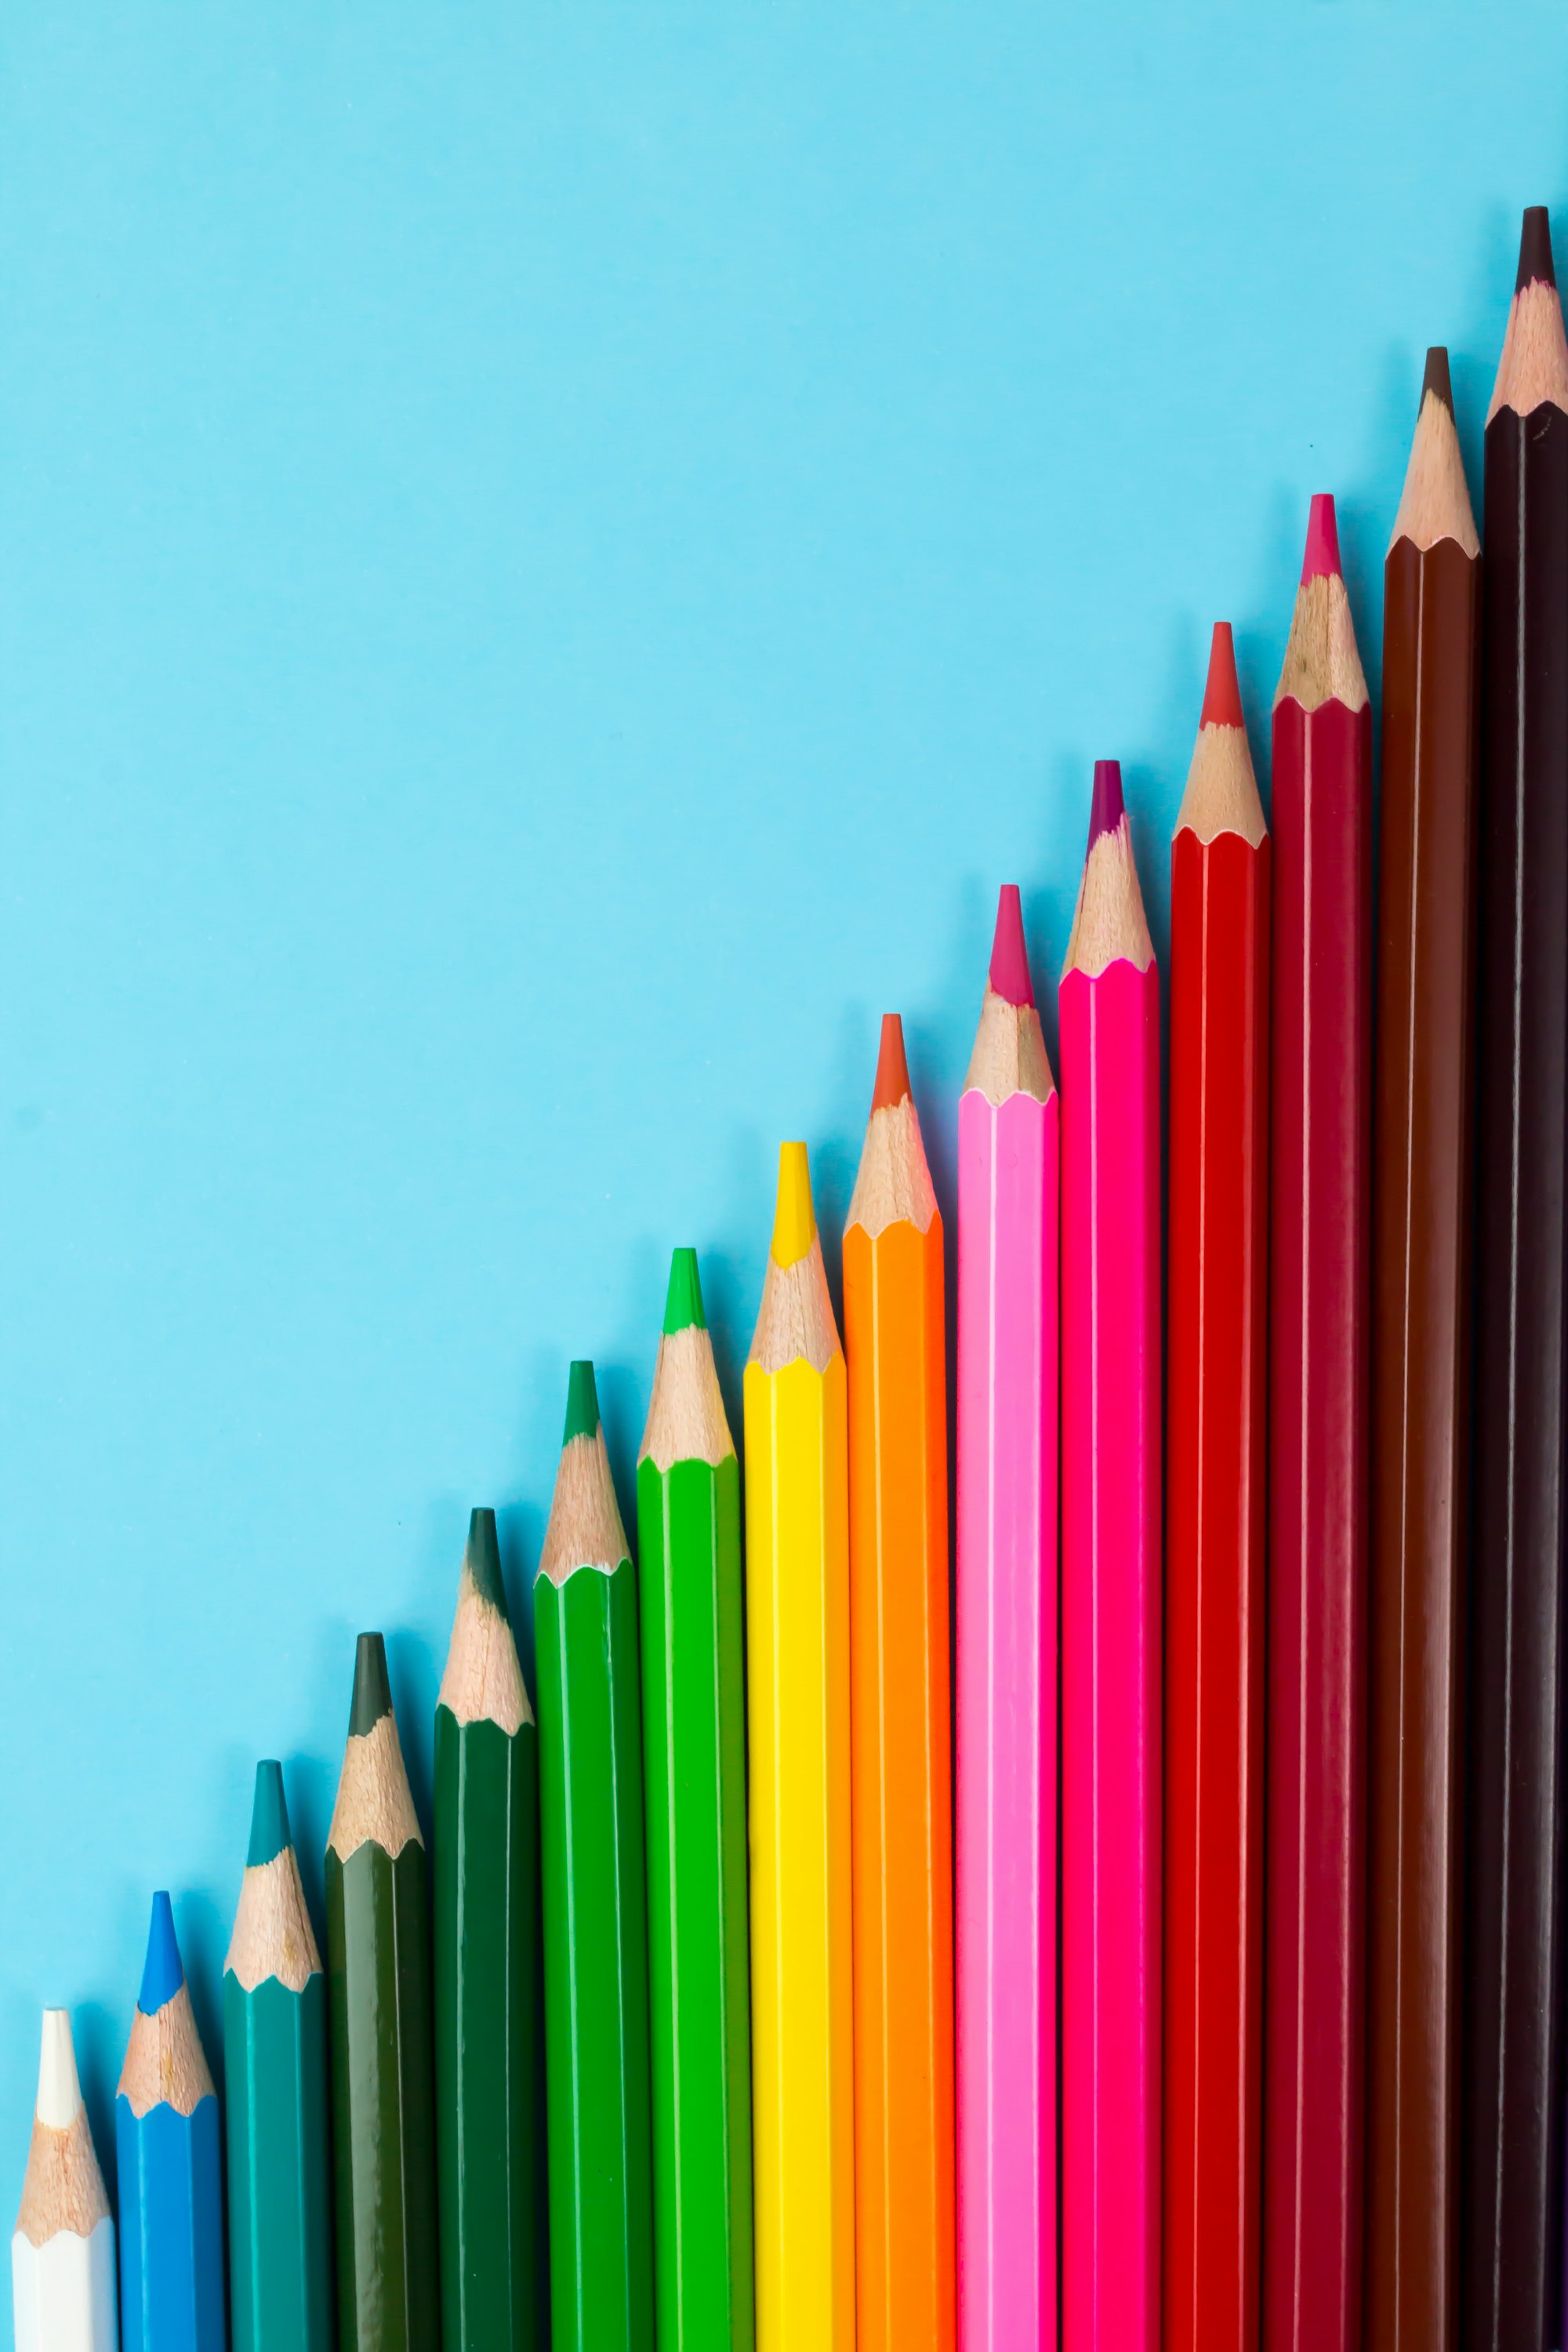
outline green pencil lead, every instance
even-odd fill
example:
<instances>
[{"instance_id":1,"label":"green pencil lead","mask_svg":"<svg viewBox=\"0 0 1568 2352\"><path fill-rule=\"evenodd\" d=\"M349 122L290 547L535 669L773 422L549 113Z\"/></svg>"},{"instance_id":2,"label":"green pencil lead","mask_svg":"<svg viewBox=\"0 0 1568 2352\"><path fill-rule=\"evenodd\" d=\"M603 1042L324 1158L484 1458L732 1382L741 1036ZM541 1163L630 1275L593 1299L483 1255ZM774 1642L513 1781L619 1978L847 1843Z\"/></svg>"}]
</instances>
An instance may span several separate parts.
<instances>
[{"instance_id":1,"label":"green pencil lead","mask_svg":"<svg viewBox=\"0 0 1568 2352\"><path fill-rule=\"evenodd\" d=\"M380 1720L393 1711L384 1639L380 1633L361 1633L358 1640L349 1733L351 1737L366 1737Z\"/></svg>"},{"instance_id":2,"label":"green pencil lead","mask_svg":"<svg viewBox=\"0 0 1568 2352\"><path fill-rule=\"evenodd\" d=\"M274 1861L291 1843L280 1763L271 1759L258 1762L247 1868L261 1867Z\"/></svg>"},{"instance_id":3,"label":"green pencil lead","mask_svg":"<svg viewBox=\"0 0 1568 2352\"><path fill-rule=\"evenodd\" d=\"M680 1247L673 1252L663 1326L664 1334L669 1336L689 1328L707 1328L700 1289L697 1252L694 1248Z\"/></svg>"},{"instance_id":4,"label":"green pencil lead","mask_svg":"<svg viewBox=\"0 0 1568 2352\"><path fill-rule=\"evenodd\" d=\"M593 1438L598 1431L600 1420L594 1368L590 1360L579 1360L572 1362L569 1374L568 1394L563 1443L563 1446L576 1437Z\"/></svg>"},{"instance_id":5,"label":"green pencil lead","mask_svg":"<svg viewBox=\"0 0 1568 2352\"><path fill-rule=\"evenodd\" d=\"M510 1622L500 1566L494 1509L481 1507L472 1509L464 1564L476 1594L505 1621Z\"/></svg>"}]
</instances>

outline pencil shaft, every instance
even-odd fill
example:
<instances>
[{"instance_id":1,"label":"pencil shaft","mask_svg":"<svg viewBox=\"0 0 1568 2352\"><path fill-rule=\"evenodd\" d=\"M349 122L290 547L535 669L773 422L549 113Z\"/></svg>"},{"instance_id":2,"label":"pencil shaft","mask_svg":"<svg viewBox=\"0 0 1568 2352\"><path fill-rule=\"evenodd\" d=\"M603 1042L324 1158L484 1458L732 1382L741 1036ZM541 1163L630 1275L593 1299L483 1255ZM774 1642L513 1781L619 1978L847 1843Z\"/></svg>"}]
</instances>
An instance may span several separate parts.
<instances>
[{"instance_id":1,"label":"pencil shaft","mask_svg":"<svg viewBox=\"0 0 1568 2352\"><path fill-rule=\"evenodd\" d=\"M114 2225L107 2216L100 2218L85 2237L65 2228L37 2246L18 2228L12 2239L13 2310L16 2352L119 2352Z\"/></svg>"},{"instance_id":2,"label":"pencil shaft","mask_svg":"<svg viewBox=\"0 0 1568 2352\"><path fill-rule=\"evenodd\" d=\"M637 1586L629 1559L609 1572L584 1565L556 1582L541 1574L534 1587L540 1736L552 2343L555 2352L653 2352L654 2324L647 1918Z\"/></svg>"},{"instance_id":3,"label":"pencil shaft","mask_svg":"<svg viewBox=\"0 0 1568 2352\"><path fill-rule=\"evenodd\" d=\"M1022 2343L1051 2352L1057 2339L1057 1670L1059 1099L1016 1093L998 1107L975 1087L960 1097L958 1188L957 1751L956 1957L960 2339L967 2352L1005 2352Z\"/></svg>"},{"instance_id":4,"label":"pencil shaft","mask_svg":"<svg viewBox=\"0 0 1568 2352\"><path fill-rule=\"evenodd\" d=\"M209 2091L187 2115L162 2101L139 2117L123 2094L116 2097L116 2146L119 2177L121 2343L125 2352L223 2352L226 2339L217 2101Z\"/></svg>"},{"instance_id":5,"label":"pencil shaft","mask_svg":"<svg viewBox=\"0 0 1568 2352\"><path fill-rule=\"evenodd\" d=\"M852 2352L855 2337L853 2055L851 1944L847 1437L845 1360L836 1349L825 1373L800 1358L770 1373L750 1361L744 1375L746 1477L756 2315L760 2352Z\"/></svg>"},{"instance_id":6,"label":"pencil shaft","mask_svg":"<svg viewBox=\"0 0 1568 2352\"><path fill-rule=\"evenodd\" d=\"M665 1471L645 1456L637 1471L647 1863L658 2341L671 2352L748 2352L753 2337L752 2218L749 1953L747 1923L744 1688L738 1462L731 1452L721 1463L678 1459Z\"/></svg>"},{"instance_id":7,"label":"pencil shaft","mask_svg":"<svg viewBox=\"0 0 1568 2352\"><path fill-rule=\"evenodd\" d=\"M1064 973L1059 993L1062 1086L1062 2331L1067 2352L1158 2352L1160 2321L1161 1855L1161 1572L1159 995L1157 972L1119 958L1093 979L1076 968Z\"/></svg>"},{"instance_id":8,"label":"pencil shaft","mask_svg":"<svg viewBox=\"0 0 1568 2352\"><path fill-rule=\"evenodd\" d=\"M1368 1975L1367 2334L1388 2352L1450 2352L1457 2342L1460 1843L1463 1765L1461 1690L1468 1470L1468 1334L1470 1160L1469 1046L1479 667L1479 561L1448 537L1424 552L1402 537L1385 562L1382 800L1374 1160Z\"/></svg>"},{"instance_id":9,"label":"pencil shaft","mask_svg":"<svg viewBox=\"0 0 1568 2352\"><path fill-rule=\"evenodd\" d=\"M540 1889L538 1738L531 1721L510 1734L492 1719L460 1722L445 1704L435 1716L434 1959L437 2105L444 2352L513 2352L547 2342L548 2287L544 2159L543 2035Z\"/></svg>"},{"instance_id":10,"label":"pencil shaft","mask_svg":"<svg viewBox=\"0 0 1568 2352\"><path fill-rule=\"evenodd\" d=\"M1486 428L1479 943L1474 1574L1471 1619L1462 2280L1465 2338L1470 2352L1508 2352L1556 2341L1562 2223L1563 1693L1564 1129L1568 1109L1568 415L1544 401L1522 417L1503 407Z\"/></svg>"},{"instance_id":11,"label":"pencil shaft","mask_svg":"<svg viewBox=\"0 0 1568 2352\"><path fill-rule=\"evenodd\" d=\"M845 1233L843 1262L849 1445L858 2352L934 2352L953 2343L955 2328L952 1816L950 1752L947 1451L942 1230L935 1213L925 1233L900 1219L874 1237L854 1222Z\"/></svg>"},{"instance_id":12,"label":"pencil shaft","mask_svg":"<svg viewBox=\"0 0 1568 2352\"><path fill-rule=\"evenodd\" d=\"M428 1897L424 1847L411 1838L395 1858L373 1839L361 1843L344 1862L329 1845L326 1869L340 2352L434 2352L439 2332Z\"/></svg>"},{"instance_id":13,"label":"pencil shaft","mask_svg":"<svg viewBox=\"0 0 1568 2352\"><path fill-rule=\"evenodd\" d=\"M1184 826L1172 845L1165 1760L1165 2329L1169 2352L1252 2352L1260 2315L1264 1574L1266 1528L1269 847L1227 831L1205 843Z\"/></svg>"},{"instance_id":14,"label":"pencil shaft","mask_svg":"<svg viewBox=\"0 0 1568 2352\"><path fill-rule=\"evenodd\" d=\"M296 1992L270 1976L248 1991L229 1970L224 1978L224 2038L229 2226L230 2300L235 2352L330 2352L333 2335L326 1982L318 1969Z\"/></svg>"},{"instance_id":15,"label":"pencil shaft","mask_svg":"<svg viewBox=\"0 0 1568 2352\"><path fill-rule=\"evenodd\" d=\"M1364 1898L1366 1522L1370 1127L1370 709L1327 699L1309 713L1289 695L1276 704L1273 730L1274 961L1271 1067L1270 1503L1264 2116L1264 2336L1270 2352L1353 2352L1361 2331Z\"/></svg>"}]
</instances>

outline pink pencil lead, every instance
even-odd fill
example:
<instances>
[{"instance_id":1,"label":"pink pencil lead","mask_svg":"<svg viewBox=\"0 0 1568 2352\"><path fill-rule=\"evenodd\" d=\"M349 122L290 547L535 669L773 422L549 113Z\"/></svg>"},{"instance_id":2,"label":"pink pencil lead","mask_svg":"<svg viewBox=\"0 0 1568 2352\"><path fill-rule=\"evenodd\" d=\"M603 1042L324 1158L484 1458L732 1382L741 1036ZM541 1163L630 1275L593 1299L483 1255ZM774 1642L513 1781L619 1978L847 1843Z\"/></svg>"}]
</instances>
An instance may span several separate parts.
<instances>
[{"instance_id":1,"label":"pink pencil lead","mask_svg":"<svg viewBox=\"0 0 1568 2352\"><path fill-rule=\"evenodd\" d=\"M1035 1003L1025 940L1019 888L1016 884L1001 887L988 981L994 992L1016 1007L1029 1006Z\"/></svg>"},{"instance_id":2,"label":"pink pencil lead","mask_svg":"<svg viewBox=\"0 0 1568 2352\"><path fill-rule=\"evenodd\" d=\"M1126 815L1120 761L1101 760L1095 763L1088 847L1091 852L1096 842L1103 835L1116 831Z\"/></svg>"},{"instance_id":3,"label":"pink pencil lead","mask_svg":"<svg viewBox=\"0 0 1568 2352\"><path fill-rule=\"evenodd\" d=\"M1341 574L1342 569L1334 501L1331 494L1315 494L1311 499L1301 580L1303 586L1317 577L1333 577Z\"/></svg>"}]
</instances>

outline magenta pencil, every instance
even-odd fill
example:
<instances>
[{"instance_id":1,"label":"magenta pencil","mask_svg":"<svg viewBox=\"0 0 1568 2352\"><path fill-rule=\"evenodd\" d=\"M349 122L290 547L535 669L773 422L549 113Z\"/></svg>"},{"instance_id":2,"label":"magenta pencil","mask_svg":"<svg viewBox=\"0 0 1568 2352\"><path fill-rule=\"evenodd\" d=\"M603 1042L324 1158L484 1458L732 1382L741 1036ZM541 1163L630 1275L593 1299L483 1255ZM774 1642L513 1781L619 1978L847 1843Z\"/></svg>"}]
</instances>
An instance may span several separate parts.
<instances>
[{"instance_id":1,"label":"magenta pencil","mask_svg":"<svg viewBox=\"0 0 1568 2352\"><path fill-rule=\"evenodd\" d=\"M1058 997L1062 1071L1062 2017L1063 2342L1066 2352L1157 2352L1160 2340L1161 1820L1161 1578L1160 1144L1158 979L1138 884L1117 763L1096 765L1088 856Z\"/></svg>"},{"instance_id":2,"label":"magenta pencil","mask_svg":"<svg viewBox=\"0 0 1568 2352\"><path fill-rule=\"evenodd\" d=\"M956 1695L956 2001L959 2342L963 2352L1057 2352L1057 1558L1058 1339L1058 1106L1028 972L1017 888L1002 889L988 982L959 1114Z\"/></svg>"}]
</instances>

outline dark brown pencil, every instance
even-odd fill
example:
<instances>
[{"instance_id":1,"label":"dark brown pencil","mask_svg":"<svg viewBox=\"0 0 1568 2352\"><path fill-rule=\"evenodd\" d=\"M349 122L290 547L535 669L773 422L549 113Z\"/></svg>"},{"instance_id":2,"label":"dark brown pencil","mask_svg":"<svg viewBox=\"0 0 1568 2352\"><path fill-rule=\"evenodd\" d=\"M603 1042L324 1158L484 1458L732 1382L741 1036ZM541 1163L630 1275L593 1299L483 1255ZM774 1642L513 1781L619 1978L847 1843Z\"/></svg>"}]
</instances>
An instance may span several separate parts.
<instances>
[{"instance_id":1,"label":"dark brown pencil","mask_svg":"<svg viewBox=\"0 0 1568 2352\"><path fill-rule=\"evenodd\" d=\"M1385 563L1374 1162L1373 1472L1367 2072L1368 2141L1365 2342L1382 2352L1454 2352L1457 2321L1459 1874L1462 1758L1460 1661L1464 1622L1468 1470L1471 962L1480 599L1479 550L1455 425L1447 352L1430 352L1405 489Z\"/></svg>"},{"instance_id":2,"label":"dark brown pencil","mask_svg":"<svg viewBox=\"0 0 1568 2352\"><path fill-rule=\"evenodd\" d=\"M1563 1567L1564 1435L1564 1125L1568 1053L1568 361L1544 208L1526 212L1518 279L1486 433L1479 1020L1473 1593L1471 1619L1468 1859L1466 1906L1461 2294L1467 2352L1536 2352L1557 2342L1563 2109Z\"/></svg>"}]
</instances>

